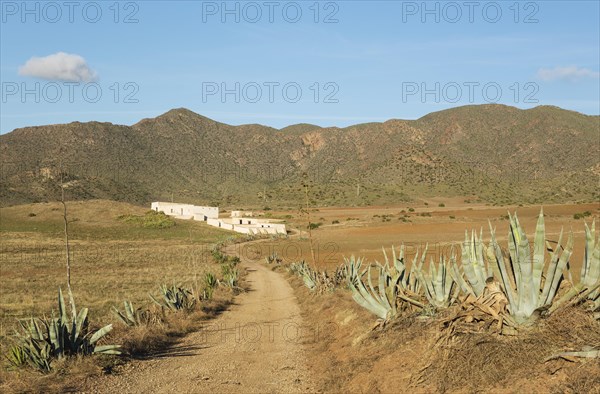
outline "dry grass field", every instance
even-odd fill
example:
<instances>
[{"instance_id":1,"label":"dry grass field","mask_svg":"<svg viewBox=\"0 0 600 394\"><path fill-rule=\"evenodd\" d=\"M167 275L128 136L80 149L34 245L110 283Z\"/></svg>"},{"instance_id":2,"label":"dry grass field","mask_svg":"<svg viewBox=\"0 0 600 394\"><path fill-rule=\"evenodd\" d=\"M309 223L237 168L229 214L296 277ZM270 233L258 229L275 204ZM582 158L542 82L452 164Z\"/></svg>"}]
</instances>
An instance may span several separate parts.
<instances>
[{"instance_id":1,"label":"dry grass field","mask_svg":"<svg viewBox=\"0 0 600 394\"><path fill-rule=\"evenodd\" d=\"M168 228L146 228L117 219L121 215L143 215L147 209L129 204L97 200L84 202L68 202L72 261L72 286L77 305L89 307L92 322L108 324L117 320L110 310L113 305L121 307L124 300L130 300L136 305L149 303L148 293L157 294L159 284L181 283L198 288L198 282L206 272L220 269L212 263L210 252L212 245L232 235L199 222L177 220L175 226ZM56 294L59 286L66 287L66 274L62 208L60 202L14 206L0 209L0 278L0 343L16 326L16 319L47 314L56 307Z\"/></svg>"}]
</instances>

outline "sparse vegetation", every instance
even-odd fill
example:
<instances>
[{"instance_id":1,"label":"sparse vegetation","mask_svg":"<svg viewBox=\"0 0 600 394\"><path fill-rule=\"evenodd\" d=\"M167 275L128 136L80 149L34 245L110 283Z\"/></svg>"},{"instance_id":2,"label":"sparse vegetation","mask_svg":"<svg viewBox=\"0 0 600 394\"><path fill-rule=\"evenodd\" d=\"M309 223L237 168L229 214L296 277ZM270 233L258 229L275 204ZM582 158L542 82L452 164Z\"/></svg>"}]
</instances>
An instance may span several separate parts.
<instances>
[{"instance_id":1,"label":"sparse vegetation","mask_svg":"<svg viewBox=\"0 0 600 394\"><path fill-rule=\"evenodd\" d=\"M573 218L577 220L582 219L586 217L592 216L590 211L584 211L586 212L579 213L575 213L573 216Z\"/></svg>"},{"instance_id":2,"label":"sparse vegetation","mask_svg":"<svg viewBox=\"0 0 600 394\"><path fill-rule=\"evenodd\" d=\"M118 217L119 220L146 228L155 229L160 229L169 228L175 226L175 221L170 217L166 215L162 212L157 212L152 210L148 210L143 216L130 214L126 215L122 215Z\"/></svg>"},{"instance_id":3,"label":"sparse vegetation","mask_svg":"<svg viewBox=\"0 0 600 394\"><path fill-rule=\"evenodd\" d=\"M320 222L316 223L310 223L307 227L308 229L313 230L318 228L323 224Z\"/></svg>"}]
</instances>

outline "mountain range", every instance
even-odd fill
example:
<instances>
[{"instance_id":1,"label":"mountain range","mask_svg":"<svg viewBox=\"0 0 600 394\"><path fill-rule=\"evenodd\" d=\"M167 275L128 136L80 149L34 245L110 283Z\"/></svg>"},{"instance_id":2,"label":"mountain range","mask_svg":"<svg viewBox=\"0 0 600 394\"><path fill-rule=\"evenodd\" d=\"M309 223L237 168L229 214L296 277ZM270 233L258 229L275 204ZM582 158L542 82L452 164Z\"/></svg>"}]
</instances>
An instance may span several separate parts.
<instances>
[{"instance_id":1,"label":"mountain range","mask_svg":"<svg viewBox=\"0 0 600 394\"><path fill-rule=\"evenodd\" d=\"M68 199L109 199L145 205L151 201L162 200L238 207L299 207L308 198L313 206L342 205L381 205L434 196L460 196L468 200L496 204L600 201L600 118L549 106L542 106L526 110L496 104L465 106L432 113L416 120L390 120L380 123L366 123L343 128L298 124L279 129L256 124L233 126L215 121L185 109L174 109L154 118L142 120L131 126L94 122L41 126L21 128L0 136L0 205L57 200L60 195L60 184L66 185Z\"/></svg>"}]
</instances>

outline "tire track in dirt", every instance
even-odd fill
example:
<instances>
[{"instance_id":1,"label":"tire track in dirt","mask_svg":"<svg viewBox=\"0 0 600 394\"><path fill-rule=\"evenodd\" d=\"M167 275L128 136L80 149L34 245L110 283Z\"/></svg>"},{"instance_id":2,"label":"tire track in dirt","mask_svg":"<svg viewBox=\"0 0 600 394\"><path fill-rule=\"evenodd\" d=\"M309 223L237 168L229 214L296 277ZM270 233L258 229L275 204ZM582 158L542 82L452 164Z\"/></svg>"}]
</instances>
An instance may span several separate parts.
<instances>
[{"instance_id":1,"label":"tire track in dirt","mask_svg":"<svg viewBox=\"0 0 600 394\"><path fill-rule=\"evenodd\" d=\"M290 285L282 276L259 263L246 261L242 256L240 268L248 271L246 280L249 285L248 291L236 296L234 303L227 311L205 325L202 330L188 335L178 345L166 352L163 357L145 361L134 362L123 374L106 376L96 382L93 392L104 393L122 391L133 393L208 393L276 393L316 392L315 387L309 375L304 349L300 339L296 339L298 328L302 326L302 319L297 301Z\"/></svg>"}]
</instances>

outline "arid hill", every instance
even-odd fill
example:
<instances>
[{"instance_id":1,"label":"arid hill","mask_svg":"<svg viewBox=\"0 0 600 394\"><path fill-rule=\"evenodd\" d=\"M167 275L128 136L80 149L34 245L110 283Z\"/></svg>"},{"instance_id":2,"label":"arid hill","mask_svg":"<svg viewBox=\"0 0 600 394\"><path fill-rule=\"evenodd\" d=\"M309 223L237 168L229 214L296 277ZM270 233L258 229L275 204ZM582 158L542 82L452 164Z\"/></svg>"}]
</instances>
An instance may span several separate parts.
<instances>
[{"instance_id":1,"label":"arid hill","mask_svg":"<svg viewBox=\"0 0 600 394\"><path fill-rule=\"evenodd\" d=\"M160 199L225 205L298 207L305 199L303 185L309 184L309 198L317 205L363 205L384 204L430 195L458 196L497 204L578 201L597 201L600 172L600 118L548 106L526 110L500 105L468 106L432 113L414 121L400 120L355 125L344 128L327 128L306 124L293 125L280 130L256 124L233 126L217 122L185 109L175 109L157 117L126 126L95 122L21 128L0 136L0 154L2 158L0 201L2 205L57 199L61 177L69 186L68 199L104 198L141 204Z\"/></svg>"}]
</instances>

